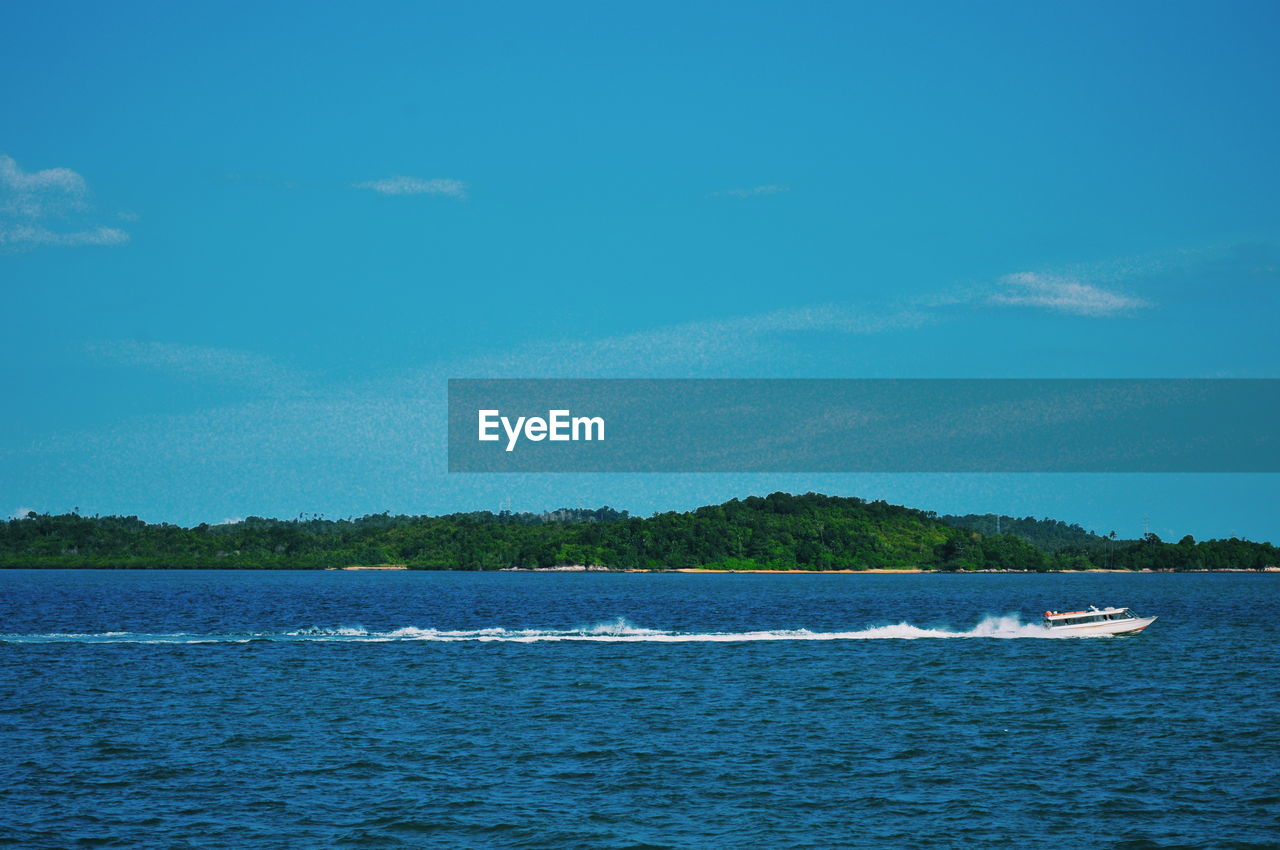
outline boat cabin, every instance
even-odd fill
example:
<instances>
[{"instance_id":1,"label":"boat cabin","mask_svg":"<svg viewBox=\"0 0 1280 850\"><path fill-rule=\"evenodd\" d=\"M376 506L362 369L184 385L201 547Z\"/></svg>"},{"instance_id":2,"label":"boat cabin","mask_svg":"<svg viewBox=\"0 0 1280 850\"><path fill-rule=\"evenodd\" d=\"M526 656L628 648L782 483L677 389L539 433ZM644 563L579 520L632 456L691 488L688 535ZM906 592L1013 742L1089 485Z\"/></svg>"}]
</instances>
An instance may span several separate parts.
<instances>
[{"instance_id":1,"label":"boat cabin","mask_svg":"<svg viewBox=\"0 0 1280 850\"><path fill-rule=\"evenodd\" d=\"M1044 616L1045 624L1050 627L1073 626L1110 621L1138 619L1128 608L1108 608L1100 609L1092 607L1087 611L1061 612L1046 611Z\"/></svg>"}]
</instances>

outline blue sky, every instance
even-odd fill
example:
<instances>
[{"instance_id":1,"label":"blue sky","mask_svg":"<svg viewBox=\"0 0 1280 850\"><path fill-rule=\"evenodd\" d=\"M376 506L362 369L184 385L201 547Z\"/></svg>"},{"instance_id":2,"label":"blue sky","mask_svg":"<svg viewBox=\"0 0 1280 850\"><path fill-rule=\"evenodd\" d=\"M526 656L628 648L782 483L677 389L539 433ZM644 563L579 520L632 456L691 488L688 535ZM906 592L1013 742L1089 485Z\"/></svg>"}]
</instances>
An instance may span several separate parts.
<instances>
[{"instance_id":1,"label":"blue sky","mask_svg":"<svg viewBox=\"0 0 1280 850\"><path fill-rule=\"evenodd\" d=\"M1123 534L1156 533L1280 539L1272 476L448 476L444 471L444 381L449 377L1280 377L1275 331L1280 279L1280 112L1279 7L1272 3L678 4L275 4L9 3L0 14L0 271L5 416L0 421L0 510L117 512L188 523L256 514L415 512L610 504L643 513L782 488L856 494L946 511L1050 515Z\"/></svg>"}]
</instances>

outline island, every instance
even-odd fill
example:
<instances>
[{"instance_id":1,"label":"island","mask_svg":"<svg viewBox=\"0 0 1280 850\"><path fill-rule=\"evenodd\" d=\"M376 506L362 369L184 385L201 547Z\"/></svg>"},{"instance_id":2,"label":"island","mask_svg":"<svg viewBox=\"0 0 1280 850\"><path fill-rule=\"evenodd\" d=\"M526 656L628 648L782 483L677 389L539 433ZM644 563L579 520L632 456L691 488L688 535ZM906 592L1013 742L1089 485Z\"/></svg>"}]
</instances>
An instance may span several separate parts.
<instances>
[{"instance_id":1,"label":"island","mask_svg":"<svg viewBox=\"0 0 1280 850\"><path fill-rule=\"evenodd\" d=\"M864 572L887 571L1267 570L1280 565L1280 550L1270 543L1231 539L1196 541L1189 535L1172 544L1151 533L1138 540L1123 540L1056 520L985 515L952 516L853 497L779 493L640 518L611 508L567 509L543 513L477 512L432 516L378 514L342 519L307 517L286 520L252 517L229 524L186 526L146 523L136 517L29 514L0 525L0 568L162 568L301 569L396 568L442 570L530 570L595 572L599 570Z\"/></svg>"}]
</instances>

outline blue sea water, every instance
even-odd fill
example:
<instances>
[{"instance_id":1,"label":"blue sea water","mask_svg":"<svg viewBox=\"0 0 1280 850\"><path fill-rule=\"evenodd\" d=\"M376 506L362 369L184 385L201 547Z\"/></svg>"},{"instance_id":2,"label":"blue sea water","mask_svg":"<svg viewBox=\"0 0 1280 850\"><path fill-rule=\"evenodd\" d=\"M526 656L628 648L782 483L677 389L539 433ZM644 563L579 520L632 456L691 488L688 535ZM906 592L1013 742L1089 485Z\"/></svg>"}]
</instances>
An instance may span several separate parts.
<instances>
[{"instance_id":1,"label":"blue sea water","mask_svg":"<svg viewBox=\"0 0 1280 850\"><path fill-rule=\"evenodd\" d=\"M1280 839L1280 574L871 575L501 574L402 572L0 571L0 843L24 847L417 847L678 848L727 847L1276 847ZM1125 605L1160 619L1142 635L1114 638L1052 638L1036 625L1041 610Z\"/></svg>"}]
</instances>

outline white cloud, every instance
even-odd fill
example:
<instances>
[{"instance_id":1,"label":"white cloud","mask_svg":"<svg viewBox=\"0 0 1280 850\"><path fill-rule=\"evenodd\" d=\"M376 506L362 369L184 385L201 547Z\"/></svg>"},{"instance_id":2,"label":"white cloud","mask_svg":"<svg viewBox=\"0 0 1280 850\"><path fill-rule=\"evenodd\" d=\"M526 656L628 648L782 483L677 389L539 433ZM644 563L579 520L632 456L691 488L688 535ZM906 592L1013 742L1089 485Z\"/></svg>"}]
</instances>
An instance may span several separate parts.
<instances>
[{"instance_id":1,"label":"white cloud","mask_svg":"<svg viewBox=\"0 0 1280 850\"><path fill-rule=\"evenodd\" d=\"M1075 278L1030 272L1020 272L1002 277L999 282L1003 289L988 296L987 302L994 305L1034 307L1086 316L1108 316L1148 306L1148 302L1138 298L1083 282Z\"/></svg>"},{"instance_id":2,"label":"white cloud","mask_svg":"<svg viewBox=\"0 0 1280 850\"><path fill-rule=\"evenodd\" d=\"M422 194L446 196L461 200L467 197L467 184L459 180L448 178L434 178L428 179L405 176L393 176L393 177L353 184L354 188L368 189L384 195L417 195Z\"/></svg>"},{"instance_id":3,"label":"white cloud","mask_svg":"<svg viewBox=\"0 0 1280 850\"><path fill-rule=\"evenodd\" d=\"M780 184L765 184L746 188L738 188L719 191L711 193L711 197L731 197L741 199L774 195L789 192L791 187Z\"/></svg>"},{"instance_id":4,"label":"white cloud","mask_svg":"<svg viewBox=\"0 0 1280 850\"><path fill-rule=\"evenodd\" d=\"M863 335L918 327L931 321L931 317L923 311L912 309L858 309L835 305L782 309L730 322L752 332L789 331L827 331Z\"/></svg>"},{"instance_id":5,"label":"white cloud","mask_svg":"<svg viewBox=\"0 0 1280 850\"><path fill-rule=\"evenodd\" d=\"M67 232L56 232L40 225L20 224L0 225L0 246L11 245L83 246L88 245L106 246L120 244L129 241L128 233L118 228L99 226L88 230Z\"/></svg>"},{"instance_id":6,"label":"white cloud","mask_svg":"<svg viewBox=\"0 0 1280 850\"><path fill-rule=\"evenodd\" d=\"M10 519L26 519L36 513L33 509L25 507L19 507L10 514Z\"/></svg>"},{"instance_id":7,"label":"white cloud","mask_svg":"<svg viewBox=\"0 0 1280 850\"><path fill-rule=\"evenodd\" d=\"M24 172L11 157L0 155L0 211L24 218L40 218L85 205L88 192L87 184L79 174L66 168L55 168L29 173Z\"/></svg>"},{"instance_id":8,"label":"white cloud","mask_svg":"<svg viewBox=\"0 0 1280 850\"><path fill-rule=\"evenodd\" d=\"M87 183L81 175L67 168L53 168L25 173L11 157L0 154L0 247L114 245L129 241L128 233L118 228L102 226L88 220L92 214ZM56 228L46 223L52 220L61 222Z\"/></svg>"}]
</instances>

